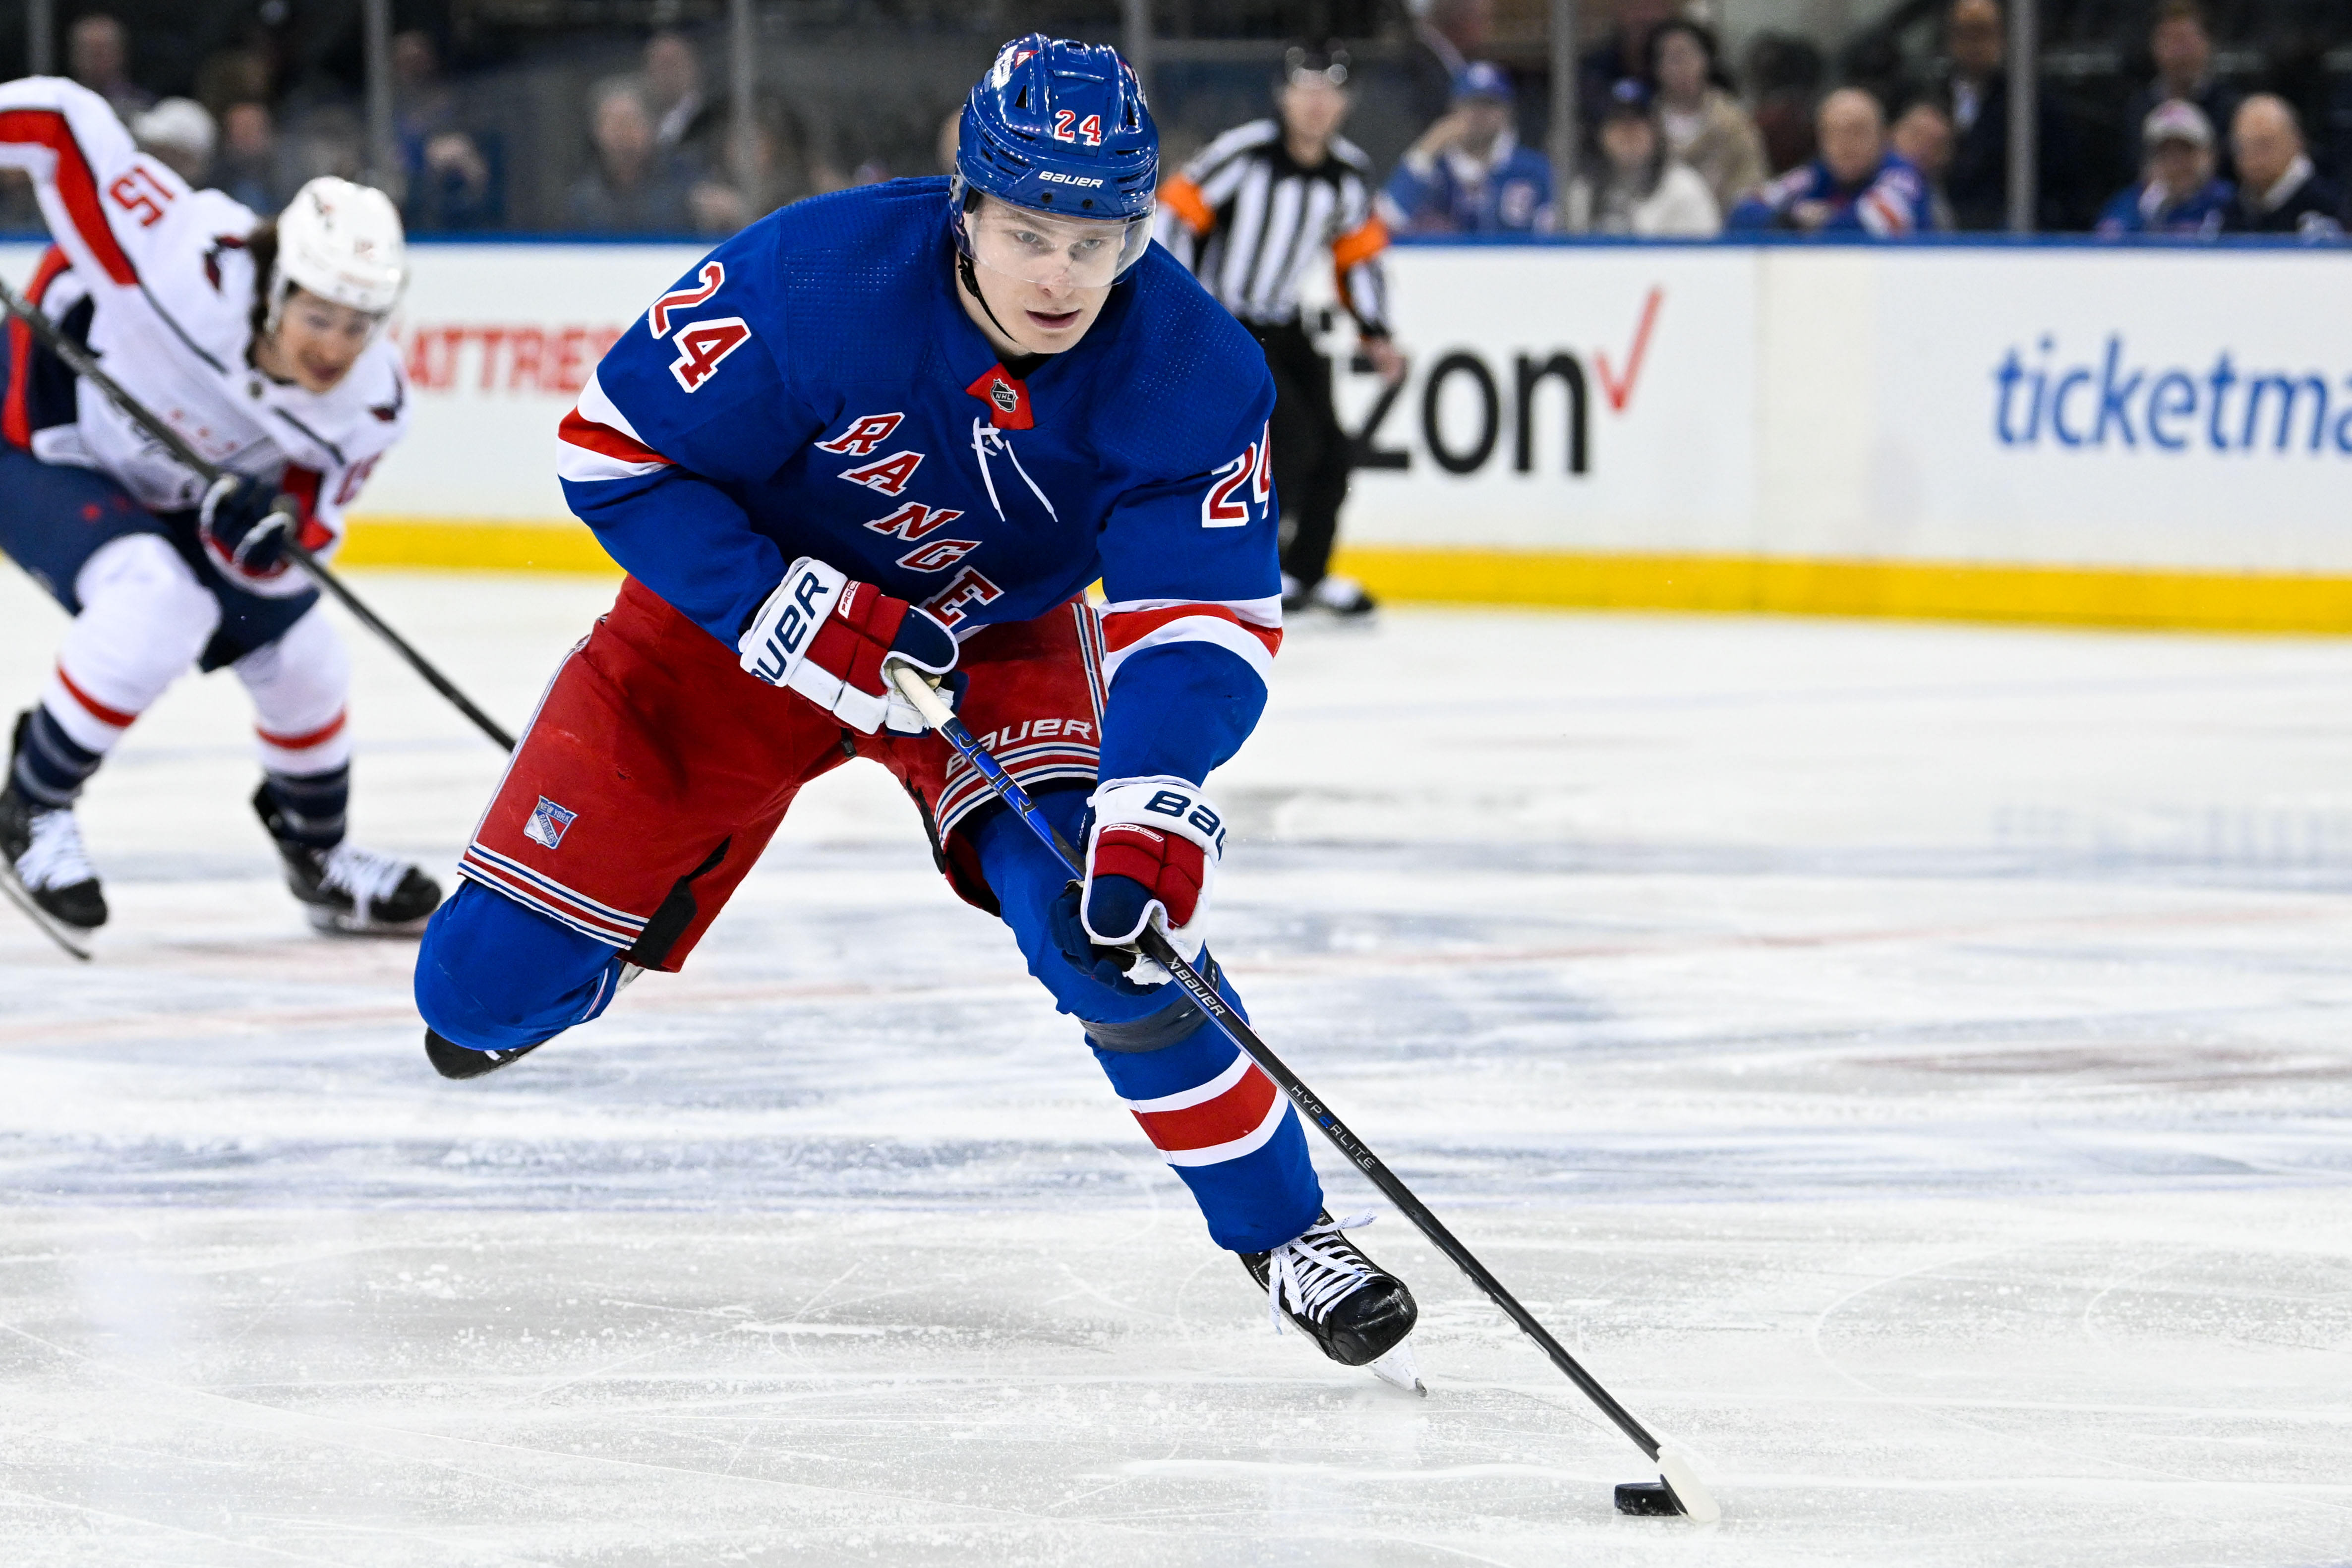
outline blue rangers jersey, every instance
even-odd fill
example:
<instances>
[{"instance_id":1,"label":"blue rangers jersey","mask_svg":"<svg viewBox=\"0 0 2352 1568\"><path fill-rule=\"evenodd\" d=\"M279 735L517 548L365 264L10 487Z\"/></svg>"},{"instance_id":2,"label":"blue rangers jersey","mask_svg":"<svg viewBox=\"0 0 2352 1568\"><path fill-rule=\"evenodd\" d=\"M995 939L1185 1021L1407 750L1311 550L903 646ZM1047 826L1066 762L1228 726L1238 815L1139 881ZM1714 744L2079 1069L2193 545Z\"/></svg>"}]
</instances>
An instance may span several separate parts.
<instances>
[{"instance_id":1,"label":"blue rangers jersey","mask_svg":"<svg viewBox=\"0 0 2352 1568\"><path fill-rule=\"evenodd\" d=\"M1936 229L1932 192L1916 166L1890 152L1866 177L1851 185L1842 183L1819 157L1765 183L1738 204L1727 218L1726 227L1738 232L1795 226L1791 214L1802 203L1823 203L1832 210L1820 233L1861 232L1878 238L1898 238Z\"/></svg>"},{"instance_id":2,"label":"blue rangers jersey","mask_svg":"<svg viewBox=\"0 0 2352 1568\"><path fill-rule=\"evenodd\" d=\"M1098 768L1104 779L1175 773L1197 782L1236 750L1263 709L1265 674L1281 637L1275 502L1266 439L1274 390L1261 350L1243 328L1158 246L1119 283L1082 341L1014 376L959 304L944 179L874 185L793 204L760 221L714 251L653 304L607 352L562 426L561 476L569 503L622 567L730 647L793 559L806 554L927 609L959 635L1036 617L1101 580L1108 706Z\"/></svg>"},{"instance_id":3,"label":"blue rangers jersey","mask_svg":"<svg viewBox=\"0 0 2352 1568\"><path fill-rule=\"evenodd\" d=\"M1454 147L1438 154L1407 152L1382 193L1382 209L1392 226L1408 233L1525 234L1551 231L1555 220L1552 174L1549 160L1542 153L1520 144L1507 129L1483 160Z\"/></svg>"}]
</instances>

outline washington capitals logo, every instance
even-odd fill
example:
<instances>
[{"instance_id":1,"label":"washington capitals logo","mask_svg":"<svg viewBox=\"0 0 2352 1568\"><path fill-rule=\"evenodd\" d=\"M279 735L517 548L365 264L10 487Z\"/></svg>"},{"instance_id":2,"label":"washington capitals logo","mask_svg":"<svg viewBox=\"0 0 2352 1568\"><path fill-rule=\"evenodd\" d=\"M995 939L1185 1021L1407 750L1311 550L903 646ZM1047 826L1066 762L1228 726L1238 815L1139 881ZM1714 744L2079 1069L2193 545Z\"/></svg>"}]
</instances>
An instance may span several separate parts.
<instances>
[{"instance_id":1,"label":"washington capitals logo","mask_svg":"<svg viewBox=\"0 0 2352 1568\"><path fill-rule=\"evenodd\" d=\"M576 819L576 813L541 796L523 829L526 837L551 850L559 848L566 831Z\"/></svg>"}]
</instances>

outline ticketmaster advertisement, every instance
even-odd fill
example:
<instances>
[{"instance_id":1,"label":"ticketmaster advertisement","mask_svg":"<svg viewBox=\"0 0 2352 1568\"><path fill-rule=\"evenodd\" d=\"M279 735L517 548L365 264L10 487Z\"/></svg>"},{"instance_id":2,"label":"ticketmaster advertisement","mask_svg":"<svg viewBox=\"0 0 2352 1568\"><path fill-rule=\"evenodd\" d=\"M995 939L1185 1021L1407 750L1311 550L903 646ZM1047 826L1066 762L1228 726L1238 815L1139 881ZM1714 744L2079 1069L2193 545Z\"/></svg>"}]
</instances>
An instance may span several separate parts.
<instances>
[{"instance_id":1,"label":"ticketmaster advertisement","mask_svg":"<svg viewBox=\"0 0 2352 1568\"><path fill-rule=\"evenodd\" d=\"M1799 509L1780 513L1774 545L1807 554L1836 544L1853 521L1874 552L1985 559L2340 572L2352 568L2352 256L2314 251L2109 252L2072 246L2010 251L1936 251L1883 259L1866 298L1873 351L1866 394L1857 399L1818 379L1825 365L1797 363L1768 393L1811 394L1867 426L1870 443L1851 454L1863 476L1854 515L1809 531Z\"/></svg>"}]
</instances>

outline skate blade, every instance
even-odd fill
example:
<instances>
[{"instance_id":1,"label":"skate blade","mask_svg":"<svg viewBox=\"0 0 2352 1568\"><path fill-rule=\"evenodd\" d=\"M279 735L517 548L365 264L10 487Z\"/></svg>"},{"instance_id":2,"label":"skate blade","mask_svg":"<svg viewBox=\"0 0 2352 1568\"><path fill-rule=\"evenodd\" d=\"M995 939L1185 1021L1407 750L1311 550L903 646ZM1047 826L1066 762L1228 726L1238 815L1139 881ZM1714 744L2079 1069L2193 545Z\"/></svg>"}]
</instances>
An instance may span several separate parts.
<instances>
[{"instance_id":1,"label":"skate blade","mask_svg":"<svg viewBox=\"0 0 2352 1568\"><path fill-rule=\"evenodd\" d=\"M88 962L93 958L92 949L77 927L67 925L39 904L16 874L14 867L0 863L0 889L59 947L77 960Z\"/></svg>"},{"instance_id":2,"label":"skate blade","mask_svg":"<svg viewBox=\"0 0 2352 1568\"><path fill-rule=\"evenodd\" d=\"M1364 1364L1381 1381L1410 1394L1426 1397L1428 1389L1419 1377L1409 1342L1401 1342L1387 1353Z\"/></svg>"},{"instance_id":3,"label":"skate blade","mask_svg":"<svg viewBox=\"0 0 2352 1568\"><path fill-rule=\"evenodd\" d=\"M362 916L318 905L305 904L303 909L313 930L331 936L362 937L404 937L419 936L425 930L430 916L405 923L373 922Z\"/></svg>"}]
</instances>

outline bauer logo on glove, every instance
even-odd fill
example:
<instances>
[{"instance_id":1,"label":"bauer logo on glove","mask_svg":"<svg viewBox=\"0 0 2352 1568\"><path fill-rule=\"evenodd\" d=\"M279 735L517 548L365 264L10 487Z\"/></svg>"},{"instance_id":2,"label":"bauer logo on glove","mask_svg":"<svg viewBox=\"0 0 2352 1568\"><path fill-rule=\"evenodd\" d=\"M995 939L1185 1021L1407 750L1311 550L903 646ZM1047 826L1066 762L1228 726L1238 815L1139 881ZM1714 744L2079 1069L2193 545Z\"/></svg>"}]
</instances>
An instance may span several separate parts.
<instances>
[{"instance_id":1,"label":"bauer logo on glove","mask_svg":"<svg viewBox=\"0 0 2352 1568\"><path fill-rule=\"evenodd\" d=\"M776 589L752 615L738 643L742 669L764 682L794 691L863 734L880 728L920 734L925 723L885 679L885 660L904 661L937 684L953 671L959 649L950 632L928 612L809 556L793 561Z\"/></svg>"},{"instance_id":2,"label":"bauer logo on glove","mask_svg":"<svg viewBox=\"0 0 2352 1568\"><path fill-rule=\"evenodd\" d=\"M1188 961L1196 960L1204 943L1207 908L1226 831L1221 816L1189 780L1165 776L1116 780L1099 786L1089 800L1093 819L1086 847L1086 880L1079 914L1087 935L1097 944L1114 947L1137 941L1154 915L1160 915L1171 943Z\"/></svg>"}]
</instances>

